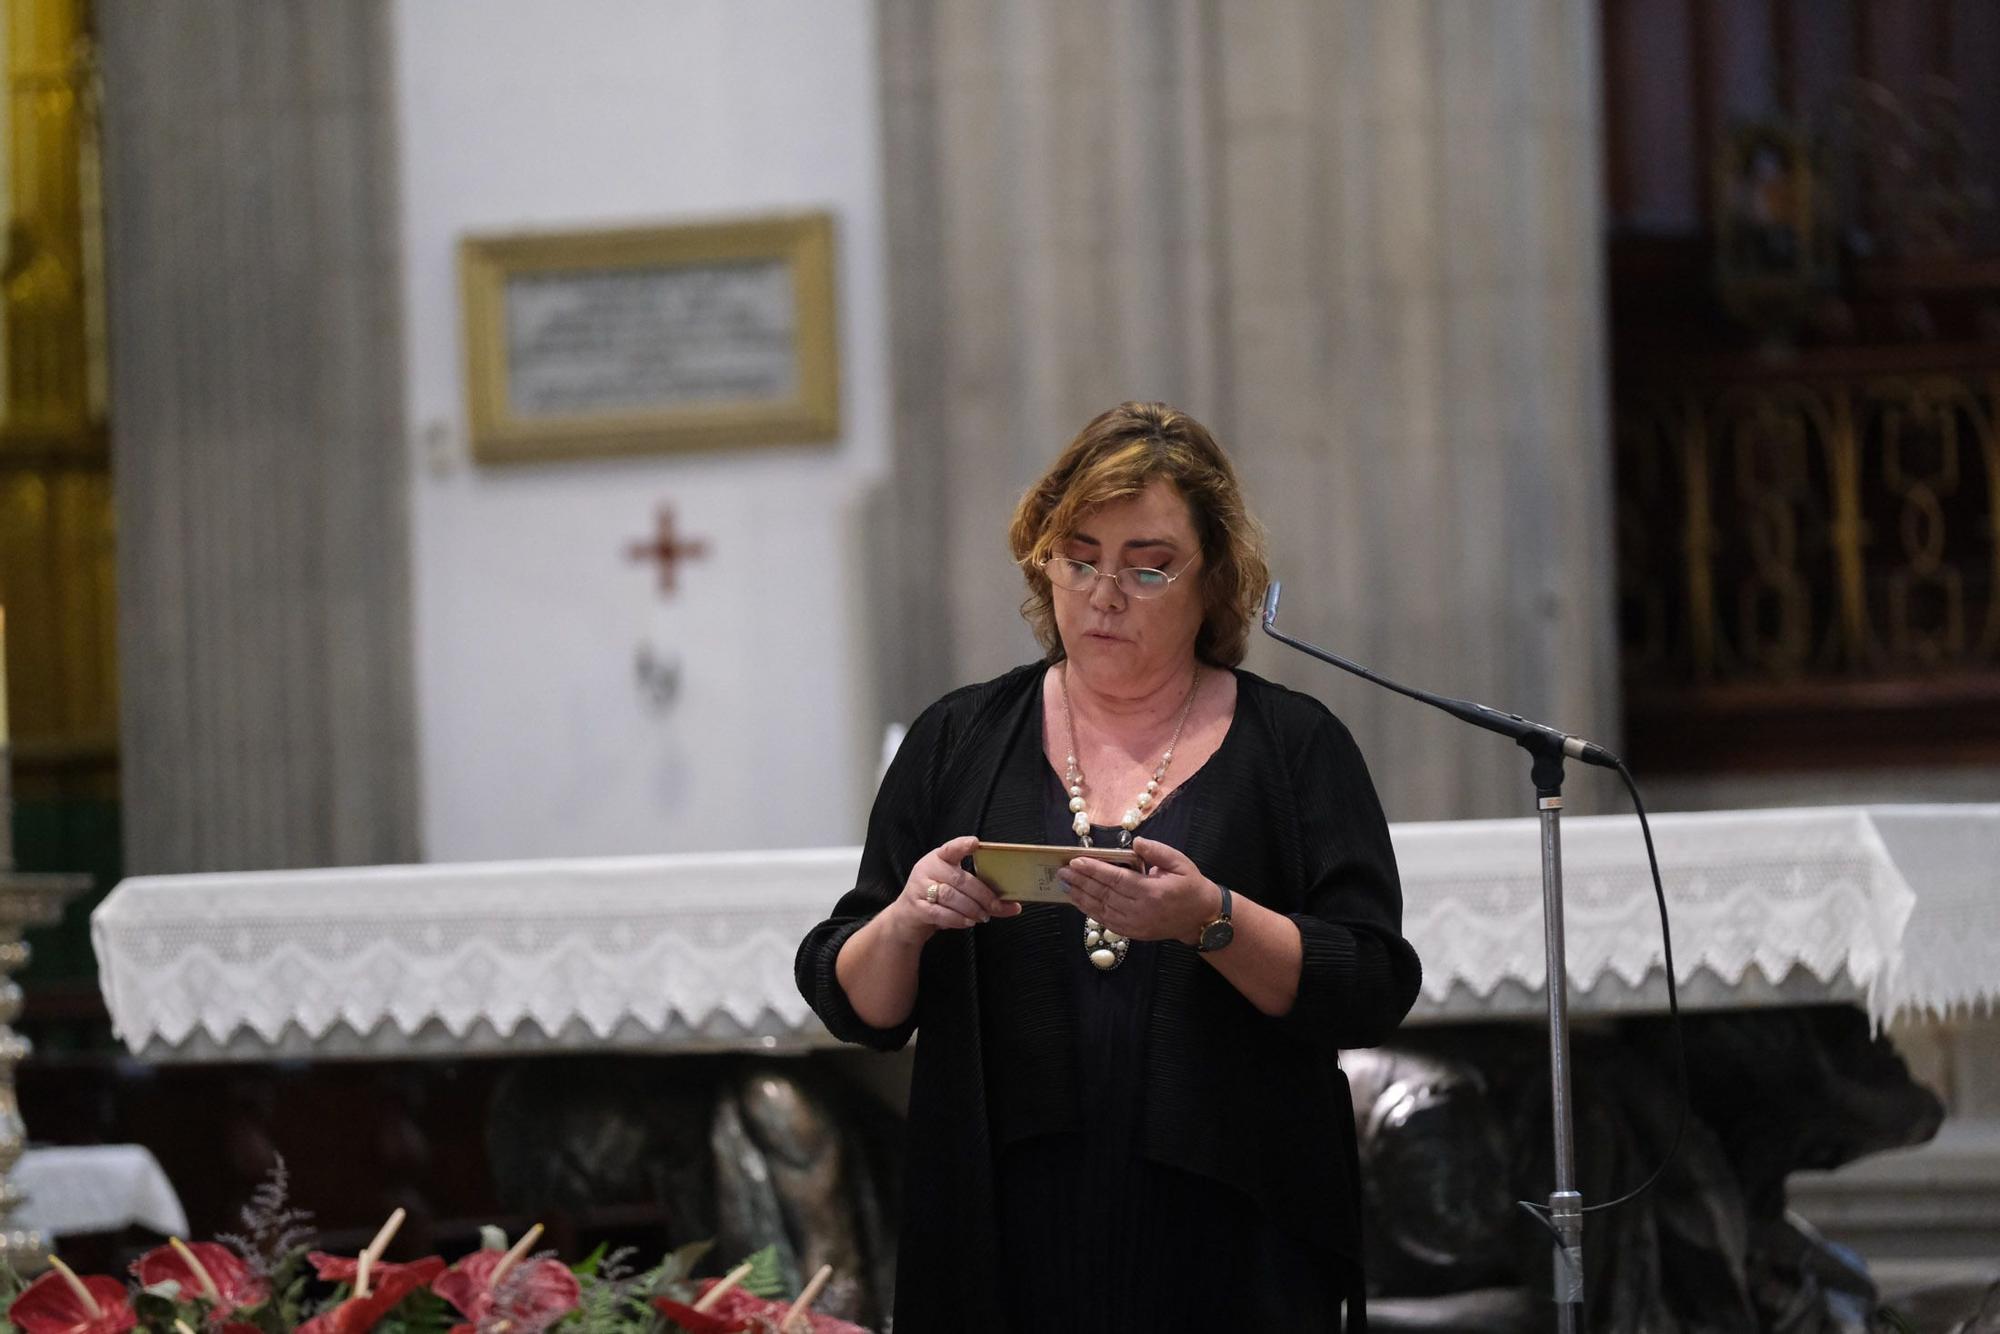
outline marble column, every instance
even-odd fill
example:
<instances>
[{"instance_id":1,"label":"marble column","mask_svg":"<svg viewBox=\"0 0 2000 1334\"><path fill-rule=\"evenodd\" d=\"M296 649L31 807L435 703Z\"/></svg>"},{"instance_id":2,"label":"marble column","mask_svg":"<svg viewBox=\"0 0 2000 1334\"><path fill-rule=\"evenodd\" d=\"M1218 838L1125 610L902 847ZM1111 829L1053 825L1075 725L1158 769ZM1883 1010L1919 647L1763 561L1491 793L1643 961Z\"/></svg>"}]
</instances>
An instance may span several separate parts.
<instances>
[{"instance_id":1,"label":"marble column","mask_svg":"<svg viewBox=\"0 0 2000 1334\"><path fill-rule=\"evenodd\" d=\"M951 684L988 675L1032 654L1002 531L1014 499L1093 412L1124 398L1167 398L1206 421L1238 458L1286 584L1286 628L1407 680L1512 708L1616 744L1617 702L1605 369L1596 11L1586 0L1043 0L883 0L880 12L898 417L884 581L884 707L901 717ZM1510 746L1263 643L1248 664L1326 699L1362 740L1393 819L1531 813L1524 765Z\"/></svg>"},{"instance_id":2,"label":"marble column","mask_svg":"<svg viewBox=\"0 0 2000 1334\"><path fill-rule=\"evenodd\" d=\"M407 495L387 0L200 0L164 6L149 0L100 0L94 9L102 47L111 422L119 536L123 799L127 868L134 873L402 861L417 857Z\"/></svg>"}]
</instances>

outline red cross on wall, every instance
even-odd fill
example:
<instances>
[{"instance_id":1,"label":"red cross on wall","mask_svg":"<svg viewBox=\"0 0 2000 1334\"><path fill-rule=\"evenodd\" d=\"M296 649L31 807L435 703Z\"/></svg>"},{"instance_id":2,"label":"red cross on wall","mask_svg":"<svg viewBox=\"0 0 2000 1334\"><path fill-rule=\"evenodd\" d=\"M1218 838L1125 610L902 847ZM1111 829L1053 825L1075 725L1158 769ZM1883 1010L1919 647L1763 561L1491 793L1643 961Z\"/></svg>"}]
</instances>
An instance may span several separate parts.
<instances>
[{"instance_id":1,"label":"red cross on wall","mask_svg":"<svg viewBox=\"0 0 2000 1334\"><path fill-rule=\"evenodd\" d=\"M710 549L704 540L682 541L675 536L673 515L670 508L663 506L657 512L655 536L648 540L632 543L627 548L627 559L634 561L655 561L659 562L660 590L663 596L671 596L676 590L676 568L679 560L704 558Z\"/></svg>"}]
</instances>

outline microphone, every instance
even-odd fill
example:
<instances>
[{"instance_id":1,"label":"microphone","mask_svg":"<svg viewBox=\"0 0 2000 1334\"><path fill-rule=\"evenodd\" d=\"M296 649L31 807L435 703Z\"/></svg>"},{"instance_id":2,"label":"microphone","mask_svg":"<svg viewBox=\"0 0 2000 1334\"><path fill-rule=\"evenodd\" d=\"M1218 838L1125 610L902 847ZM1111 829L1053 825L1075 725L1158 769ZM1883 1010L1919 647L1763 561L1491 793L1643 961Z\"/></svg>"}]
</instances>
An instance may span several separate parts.
<instances>
[{"instance_id":1,"label":"microphone","mask_svg":"<svg viewBox=\"0 0 2000 1334\"><path fill-rule=\"evenodd\" d=\"M1280 632L1276 627L1282 581L1274 580L1267 588L1261 621L1267 635L1304 653L1386 689L1435 707L1475 726L1506 736L1534 755L1570 758L1616 771L1621 760L1607 749L1549 726L1478 703L1433 693L1392 681L1359 664Z\"/></svg>"}]
</instances>

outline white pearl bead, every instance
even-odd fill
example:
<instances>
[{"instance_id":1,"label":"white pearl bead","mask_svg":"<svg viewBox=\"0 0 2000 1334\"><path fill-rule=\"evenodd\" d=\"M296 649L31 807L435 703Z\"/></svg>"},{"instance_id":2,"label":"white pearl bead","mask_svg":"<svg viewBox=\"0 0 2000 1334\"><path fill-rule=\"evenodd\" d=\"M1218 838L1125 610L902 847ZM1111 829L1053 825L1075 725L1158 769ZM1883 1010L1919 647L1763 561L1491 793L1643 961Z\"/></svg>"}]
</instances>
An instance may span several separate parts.
<instances>
[{"instance_id":1,"label":"white pearl bead","mask_svg":"<svg viewBox=\"0 0 2000 1334\"><path fill-rule=\"evenodd\" d=\"M1069 792L1072 797L1080 797L1082 794L1082 789L1080 785L1073 785L1069 788Z\"/></svg>"},{"instance_id":2,"label":"white pearl bead","mask_svg":"<svg viewBox=\"0 0 2000 1334\"><path fill-rule=\"evenodd\" d=\"M1073 766L1076 764L1076 757L1073 753L1066 756L1066 764Z\"/></svg>"},{"instance_id":3,"label":"white pearl bead","mask_svg":"<svg viewBox=\"0 0 2000 1334\"><path fill-rule=\"evenodd\" d=\"M1142 809L1146 808L1150 803L1152 799L1150 793L1143 793L1136 798L1136 806Z\"/></svg>"},{"instance_id":4,"label":"white pearl bead","mask_svg":"<svg viewBox=\"0 0 2000 1334\"><path fill-rule=\"evenodd\" d=\"M1159 778L1155 778L1147 783L1147 790L1149 793L1157 791L1159 784Z\"/></svg>"},{"instance_id":5,"label":"white pearl bead","mask_svg":"<svg viewBox=\"0 0 2000 1334\"><path fill-rule=\"evenodd\" d=\"M1135 829L1141 821L1141 812L1135 809L1129 809L1124 815L1122 822L1123 827L1128 830Z\"/></svg>"},{"instance_id":6,"label":"white pearl bead","mask_svg":"<svg viewBox=\"0 0 2000 1334\"><path fill-rule=\"evenodd\" d=\"M1085 937L1085 944L1088 949L1094 949L1103 943L1103 934L1098 931L1087 931Z\"/></svg>"},{"instance_id":7,"label":"white pearl bead","mask_svg":"<svg viewBox=\"0 0 2000 1334\"><path fill-rule=\"evenodd\" d=\"M1114 950L1106 948L1098 948L1091 951L1089 955L1090 962L1100 970L1109 970L1115 966L1118 961Z\"/></svg>"},{"instance_id":8,"label":"white pearl bead","mask_svg":"<svg viewBox=\"0 0 2000 1334\"><path fill-rule=\"evenodd\" d=\"M1075 832L1080 835L1088 833L1090 826L1090 822L1086 814L1078 813L1072 823L1072 827Z\"/></svg>"},{"instance_id":9,"label":"white pearl bead","mask_svg":"<svg viewBox=\"0 0 2000 1334\"><path fill-rule=\"evenodd\" d=\"M1069 803L1069 808L1073 813L1085 811L1085 802L1081 796L1072 796Z\"/></svg>"}]
</instances>

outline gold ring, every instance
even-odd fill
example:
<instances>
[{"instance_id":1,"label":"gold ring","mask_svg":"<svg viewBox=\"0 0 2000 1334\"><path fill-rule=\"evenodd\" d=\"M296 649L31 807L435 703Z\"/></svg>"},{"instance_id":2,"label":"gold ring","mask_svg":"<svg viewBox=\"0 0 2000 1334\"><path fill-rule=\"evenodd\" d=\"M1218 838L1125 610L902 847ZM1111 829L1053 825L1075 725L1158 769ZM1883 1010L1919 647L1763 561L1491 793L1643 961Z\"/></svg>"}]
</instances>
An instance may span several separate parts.
<instances>
[{"instance_id":1,"label":"gold ring","mask_svg":"<svg viewBox=\"0 0 2000 1334\"><path fill-rule=\"evenodd\" d=\"M926 901L933 905L937 904L945 886L938 882L931 882L927 887L925 893Z\"/></svg>"}]
</instances>

